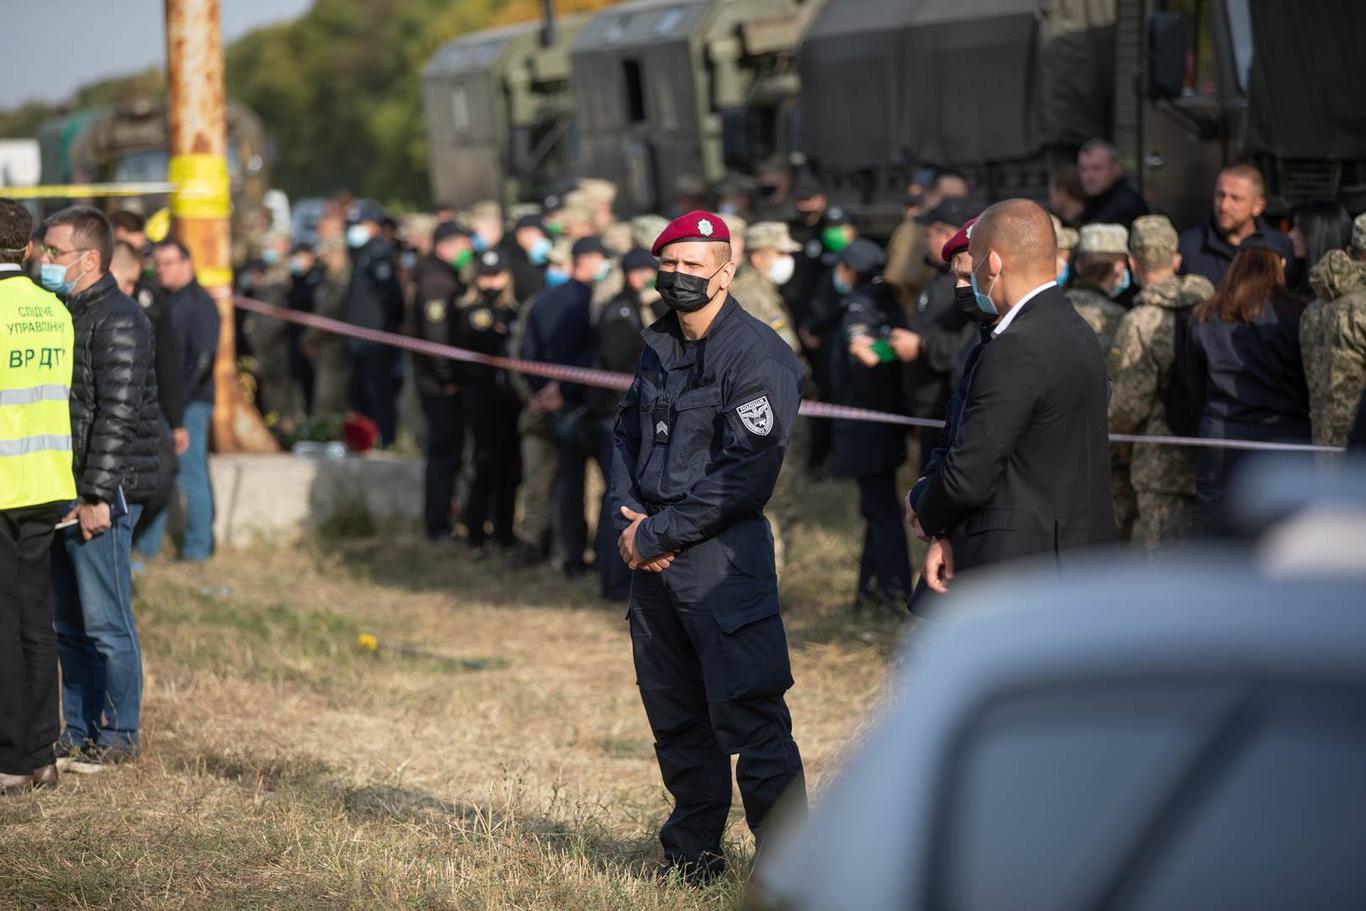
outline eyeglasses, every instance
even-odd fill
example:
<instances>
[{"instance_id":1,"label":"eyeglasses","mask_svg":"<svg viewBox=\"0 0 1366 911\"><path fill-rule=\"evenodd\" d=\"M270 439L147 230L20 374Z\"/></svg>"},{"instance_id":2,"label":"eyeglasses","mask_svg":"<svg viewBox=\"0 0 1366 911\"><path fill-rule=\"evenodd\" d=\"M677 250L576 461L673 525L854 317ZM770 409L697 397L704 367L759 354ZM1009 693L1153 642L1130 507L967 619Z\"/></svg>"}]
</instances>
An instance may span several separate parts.
<instances>
[{"instance_id":1,"label":"eyeglasses","mask_svg":"<svg viewBox=\"0 0 1366 911\"><path fill-rule=\"evenodd\" d=\"M54 259L74 253L79 253L88 251L95 248L74 248L64 251L48 245L43 245L41 249L44 255L50 259Z\"/></svg>"}]
</instances>

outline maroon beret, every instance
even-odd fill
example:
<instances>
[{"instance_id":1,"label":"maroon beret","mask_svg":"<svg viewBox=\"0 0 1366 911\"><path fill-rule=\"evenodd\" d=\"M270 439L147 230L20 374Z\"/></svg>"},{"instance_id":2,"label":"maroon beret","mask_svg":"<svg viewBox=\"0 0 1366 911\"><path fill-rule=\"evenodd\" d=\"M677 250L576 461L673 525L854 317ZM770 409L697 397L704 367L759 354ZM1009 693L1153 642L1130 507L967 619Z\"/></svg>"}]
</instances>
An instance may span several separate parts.
<instances>
[{"instance_id":1,"label":"maroon beret","mask_svg":"<svg viewBox=\"0 0 1366 911\"><path fill-rule=\"evenodd\" d=\"M662 249L672 243L684 241L706 241L729 242L731 238L727 225L718 215L702 210L695 210L673 220L656 239L651 249L653 256L658 257Z\"/></svg>"},{"instance_id":2,"label":"maroon beret","mask_svg":"<svg viewBox=\"0 0 1366 911\"><path fill-rule=\"evenodd\" d=\"M944 244L941 250L941 256L945 263L950 263L955 255L966 250L969 245L969 233L970 229L977 219L973 218L965 222L961 228Z\"/></svg>"}]
</instances>

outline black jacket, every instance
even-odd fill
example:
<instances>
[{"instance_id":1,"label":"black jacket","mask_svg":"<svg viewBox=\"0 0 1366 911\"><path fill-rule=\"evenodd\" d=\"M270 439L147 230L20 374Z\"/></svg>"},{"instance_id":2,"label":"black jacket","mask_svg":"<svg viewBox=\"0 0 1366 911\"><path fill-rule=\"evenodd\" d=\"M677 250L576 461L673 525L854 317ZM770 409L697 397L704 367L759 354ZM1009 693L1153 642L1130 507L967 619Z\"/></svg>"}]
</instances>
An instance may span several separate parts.
<instances>
[{"instance_id":1,"label":"black jacket","mask_svg":"<svg viewBox=\"0 0 1366 911\"><path fill-rule=\"evenodd\" d=\"M398 277L398 267L394 250L380 237L375 237L353 253L353 267L344 300L344 321L359 327L392 332L399 328L403 317L403 296ZM379 343L348 338L346 342L348 350L357 355L365 356L391 352L390 348Z\"/></svg>"},{"instance_id":2,"label":"black jacket","mask_svg":"<svg viewBox=\"0 0 1366 911\"><path fill-rule=\"evenodd\" d=\"M838 331L827 340L831 398L838 404L880 411L898 412L901 405L900 365L894 361L867 367L849 352L854 339L866 336L885 342L892 327L904 328L904 317L899 307L890 310L879 306L875 298L876 290L871 283L865 283L842 301L842 313ZM835 419L833 429L833 457L832 474L836 477L861 477L895 473L906 457L904 428L875 422Z\"/></svg>"},{"instance_id":3,"label":"black jacket","mask_svg":"<svg viewBox=\"0 0 1366 911\"><path fill-rule=\"evenodd\" d=\"M918 417L942 419L953 390L952 380L966 351L973 343L976 335L975 326L957 307L954 300L956 278L945 265L937 268L917 299L915 312L911 316L911 330L920 336L921 348L917 358L904 366L904 378L910 414Z\"/></svg>"},{"instance_id":4,"label":"black jacket","mask_svg":"<svg viewBox=\"0 0 1366 911\"><path fill-rule=\"evenodd\" d=\"M1253 322L1191 319L1188 331L1190 365L1193 375L1196 396L1204 402L1203 417L1227 423L1263 425L1282 428L1291 435L1308 435L1309 420L1308 391L1299 339L1300 311L1296 308L1275 309L1269 302Z\"/></svg>"},{"instance_id":5,"label":"black jacket","mask_svg":"<svg viewBox=\"0 0 1366 911\"><path fill-rule=\"evenodd\" d=\"M159 400L162 415L172 428L182 428L184 424L184 403L181 354L175 339L170 310L170 302L164 290L154 282L143 278L134 289L134 297L152 325L155 345L155 362Z\"/></svg>"},{"instance_id":6,"label":"black jacket","mask_svg":"<svg viewBox=\"0 0 1366 911\"><path fill-rule=\"evenodd\" d=\"M1082 224L1103 223L1121 224L1128 228L1136 218L1149 213L1149 208L1141 196L1125 178L1121 177L1104 192L1088 201L1081 219Z\"/></svg>"},{"instance_id":7,"label":"black jacket","mask_svg":"<svg viewBox=\"0 0 1366 911\"><path fill-rule=\"evenodd\" d=\"M519 357L526 360L576 367L590 367L597 351L591 317L592 286L574 280L570 280L535 297L522 315L526 323L521 342ZM584 390L580 385L561 383L561 394L568 404L578 404L583 400ZM539 391L550 381L544 378L528 375L524 378L532 390Z\"/></svg>"},{"instance_id":8,"label":"black jacket","mask_svg":"<svg viewBox=\"0 0 1366 911\"><path fill-rule=\"evenodd\" d=\"M525 249L510 237L505 245L504 250L510 262L513 286L513 296L519 305L529 300L533 295L545 290L546 286L544 266L539 266L531 262Z\"/></svg>"},{"instance_id":9,"label":"black jacket","mask_svg":"<svg viewBox=\"0 0 1366 911\"><path fill-rule=\"evenodd\" d=\"M627 286L603 310L595 327L597 346L596 367L617 373L631 373L635 370L645 345L642 334L647 324L652 324L669 312L661 300L651 308L642 307L639 293ZM617 389L592 389L586 394L590 411L595 417L614 418L622 395Z\"/></svg>"},{"instance_id":10,"label":"black jacket","mask_svg":"<svg viewBox=\"0 0 1366 911\"><path fill-rule=\"evenodd\" d=\"M516 303L510 287L488 299L478 288L471 288L464 294L451 318L456 327L455 345L485 355L508 356L508 343L518 318ZM520 407L519 396L506 371L487 365L446 361L461 371L462 395L466 411L517 411Z\"/></svg>"},{"instance_id":11,"label":"black jacket","mask_svg":"<svg viewBox=\"0 0 1366 911\"><path fill-rule=\"evenodd\" d=\"M171 321L182 364L182 389L185 402L213 403L215 392L213 369L217 351L220 329L220 318L215 302L195 279L170 295Z\"/></svg>"},{"instance_id":12,"label":"black jacket","mask_svg":"<svg viewBox=\"0 0 1366 911\"><path fill-rule=\"evenodd\" d=\"M1091 331L1060 289L1051 286L1030 300L1002 334L984 343L971 359L958 393L950 404L948 422L925 474L910 495L926 534L950 537L956 569L967 570L1011 559L1113 542L1116 534L1111 490L1108 433L1108 384L1104 359Z\"/></svg>"},{"instance_id":13,"label":"black jacket","mask_svg":"<svg viewBox=\"0 0 1366 911\"><path fill-rule=\"evenodd\" d=\"M1185 274L1200 275L1209 279L1218 288L1238 249L1219 233L1211 220L1182 232L1179 239L1179 249L1182 259L1180 273ZM1295 258L1289 238L1259 217L1256 221L1256 229L1270 247L1274 248L1289 264Z\"/></svg>"},{"instance_id":14,"label":"black jacket","mask_svg":"<svg viewBox=\"0 0 1366 911\"><path fill-rule=\"evenodd\" d=\"M459 346L460 320L457 313L458 302L466 290L456 270L448 263L428 253L419 258L413 270L414 303L415 309L413 324L418 338L446 345ZM419 392L424 395L451 394L459 390L461 363L449 359L419 355L414 358L415 375Z\"/></svg>"},{"instance_id":15,"label":"black jacket","mask_svg":"<svg viewBox=\"0 0 1366 911\"><path fill-rule=\"evenodd\" d=\"M120 484L129 503L144 503L156 492L161 430L152 326L137 303L119 291L113 276L106 274L94 286L68 300L74 327L74 356L70 406L73 444L73 466L79 496L86 501L112 502Z\"/></svg>"}]
</instances>

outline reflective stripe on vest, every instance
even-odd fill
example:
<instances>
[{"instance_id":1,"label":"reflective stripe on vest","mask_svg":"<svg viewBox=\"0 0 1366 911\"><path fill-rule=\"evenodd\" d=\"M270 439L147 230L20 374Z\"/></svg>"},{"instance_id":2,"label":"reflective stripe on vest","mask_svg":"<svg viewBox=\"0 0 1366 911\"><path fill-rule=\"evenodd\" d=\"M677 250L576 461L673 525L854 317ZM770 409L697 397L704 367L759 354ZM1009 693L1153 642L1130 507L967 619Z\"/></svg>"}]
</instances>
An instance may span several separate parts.
<instances>
[{"instance_id":1,"label":"reflective stripe on vest","mask_svg":"<svg viewBox=\"0 0 1366 911\"><path fill-rule=\"evenodd\" d=\"M55 384L45 384L33 387L18 389L0 389L0 406L13 405L25 405L43 401L69 401L70 395L70 386Z\"/></svg>"},{"instance_id":2,"label":"reflective stripe on vest","mask_svg":"<svg viewBox=\"0 0 1366 911\"><path fill-rule=\"evenodd\" d=\"M74 355L74 339L71 315L59 300L24 276L0 277L0 510L74 499L77 492L72 474L73 446L69 399Z\"/></svg>"}]
</instances>

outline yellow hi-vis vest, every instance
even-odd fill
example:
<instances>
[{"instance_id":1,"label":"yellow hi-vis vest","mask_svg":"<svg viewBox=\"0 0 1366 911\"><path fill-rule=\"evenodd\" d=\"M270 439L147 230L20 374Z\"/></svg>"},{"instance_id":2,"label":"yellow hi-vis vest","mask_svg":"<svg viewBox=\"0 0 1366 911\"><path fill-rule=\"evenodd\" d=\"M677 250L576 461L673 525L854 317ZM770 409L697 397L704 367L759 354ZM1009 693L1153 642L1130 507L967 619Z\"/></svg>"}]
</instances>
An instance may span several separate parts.
<instances>
[{"instance_id":1,"label":"yellow hi-vis vest","mask_svg":"<svg viewBox=\"0 0 1366 911\"><path fill-rule=\"evenodd\" d=\"M70 411L69 404L74 341L72 319L60 299L34 284L26 275L9 270L0 271L0 509L11 509L75 499Z\"/></svg>"}]
</instances>

